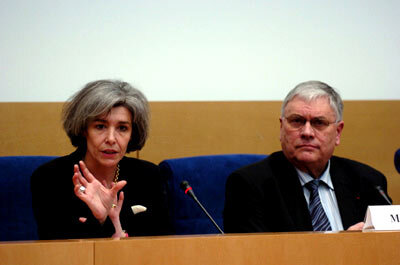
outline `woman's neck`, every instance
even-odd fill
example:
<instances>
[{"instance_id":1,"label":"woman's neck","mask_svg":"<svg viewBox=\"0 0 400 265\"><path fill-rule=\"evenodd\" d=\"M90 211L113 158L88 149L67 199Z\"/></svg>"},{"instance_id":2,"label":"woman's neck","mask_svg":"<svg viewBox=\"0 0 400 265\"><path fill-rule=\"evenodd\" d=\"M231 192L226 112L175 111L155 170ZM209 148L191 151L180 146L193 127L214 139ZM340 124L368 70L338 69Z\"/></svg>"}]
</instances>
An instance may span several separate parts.
<instances>
[{"instance_id":1,"label":"woman's neck","mask_svg":"<svg viewBox=\"0 0 400 265\"><path fill-rule=\"evenodd\" d=\"M94 161L91 161L87 159L83 159L88 169L93 176L102 183L104 182L106 183L108 187L110 187L112 182L113 182L117 169L117 165L110 167L103 166L99 164Z\"/></svg>"}]
</instances>

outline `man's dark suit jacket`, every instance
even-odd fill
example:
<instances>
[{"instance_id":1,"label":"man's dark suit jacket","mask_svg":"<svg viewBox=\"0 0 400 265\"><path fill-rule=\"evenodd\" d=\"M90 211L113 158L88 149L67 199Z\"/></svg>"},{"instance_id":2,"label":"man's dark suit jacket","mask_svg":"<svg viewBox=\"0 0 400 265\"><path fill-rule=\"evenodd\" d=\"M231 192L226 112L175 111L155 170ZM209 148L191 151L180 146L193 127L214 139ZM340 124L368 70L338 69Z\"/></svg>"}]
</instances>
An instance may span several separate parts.
<instances>
[{"instance_id":1,"label":"man's dark suit jacket","mask_svg":"<svg viewBox=\"0 0 400 265\"><path fill-rule=\"evenodd\" d=\"M272 154L264 160L237 170L229 176L226 185L226 196L224 214L224 231L230 233L265 232L306 231L312 231L312 225L307 203L295 168L280 151ZM335 192L342 221L345 230L350 226L363 221L368 205L382 205L387 204L374 187L379 184L386 193L387 185L385 176L376 170L364 164L344 158L333 156L330 161L330 173Z\"/></svg>"}]
</instances>

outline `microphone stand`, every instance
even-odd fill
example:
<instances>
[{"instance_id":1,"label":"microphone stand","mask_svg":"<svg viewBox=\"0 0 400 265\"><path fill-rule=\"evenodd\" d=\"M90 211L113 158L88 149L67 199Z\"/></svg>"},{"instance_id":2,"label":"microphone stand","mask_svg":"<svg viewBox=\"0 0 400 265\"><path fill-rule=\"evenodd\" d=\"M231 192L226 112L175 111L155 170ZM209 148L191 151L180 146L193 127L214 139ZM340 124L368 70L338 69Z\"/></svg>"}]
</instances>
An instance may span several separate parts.
<instances>
[{"instance_id":1,"label":"microphone stand","mask_svg":"<svg viewBox=\"0 0 400 265\"><path fill-rule=\"evenodd\" d=\"M199 206L202 210L212 222L213 224L218 230L221 234L225 234L224 233L208 212L203 206L197 198L194 193L191 187L187 181L182 181L180 186L182 190L194 200Z\"/></svg>"}]
</instances>

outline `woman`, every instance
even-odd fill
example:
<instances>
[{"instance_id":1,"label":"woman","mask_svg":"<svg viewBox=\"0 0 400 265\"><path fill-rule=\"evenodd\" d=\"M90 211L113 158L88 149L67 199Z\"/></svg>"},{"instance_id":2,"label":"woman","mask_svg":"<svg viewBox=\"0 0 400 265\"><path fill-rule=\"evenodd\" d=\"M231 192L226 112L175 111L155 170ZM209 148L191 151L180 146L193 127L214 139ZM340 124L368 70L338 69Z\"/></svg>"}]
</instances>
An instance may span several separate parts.
<instances>
[{"instance_id":1,"label":"woman","mask_svg":"<svg viewBox=\"0 0 400 265\"><path fill-rule=\"evenodd\" d=\"M128 235L161 235L170 233L168 213L165 200L164 182L156 165L146 161L125 157L126 152L139 150L144 146L148 133L149 114L147 101L142 93L125 82L109 80L100 80L89 83L72 97L63 110L63 126L72 143L77 149L72 154L58 158L38 168L33 174L31 180L33 211L37 221L39 238L44 239L91 238L104 237L124 237Z\"/></svg>"}]
</instances>

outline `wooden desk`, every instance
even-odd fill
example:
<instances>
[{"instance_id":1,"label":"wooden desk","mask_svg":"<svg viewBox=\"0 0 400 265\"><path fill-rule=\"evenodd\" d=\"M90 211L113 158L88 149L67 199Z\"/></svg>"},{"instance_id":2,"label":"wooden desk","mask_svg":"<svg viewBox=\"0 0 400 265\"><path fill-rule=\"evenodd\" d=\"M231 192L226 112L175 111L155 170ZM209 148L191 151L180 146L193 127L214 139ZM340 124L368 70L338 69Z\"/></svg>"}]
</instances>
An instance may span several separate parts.
<instances>
[{"instance_id":1,"label":"wooden desk","mask_svg":"<svg viewBox=\"0 0 400 265\"><path fill-rule=\"evenodd\" d=\"M345 232L341 233L283 233L228 235L180 236L131 238L119 240L104 239L96 240L40 242L24 243L8 243L0 244L0 264L92 264L96 265L153 264L172 264L176 265L185 264L230 264L305 264L309 265L334 264L357 264L370 265L385 264L400 264L400 232Z\"/></svg>"},{"instance_id":2,"label":"wooden desk","mask_svg":"<svg viewBox=\"0 0 400 265\"><path fill-rule=\"evenodd\" d=\"M74 240L69 240L57 241L52 241L10 242L0 242L0 264L3 265L77 265L94 265L94 244L92 241Z\"/></svg>"}]
</instances>

